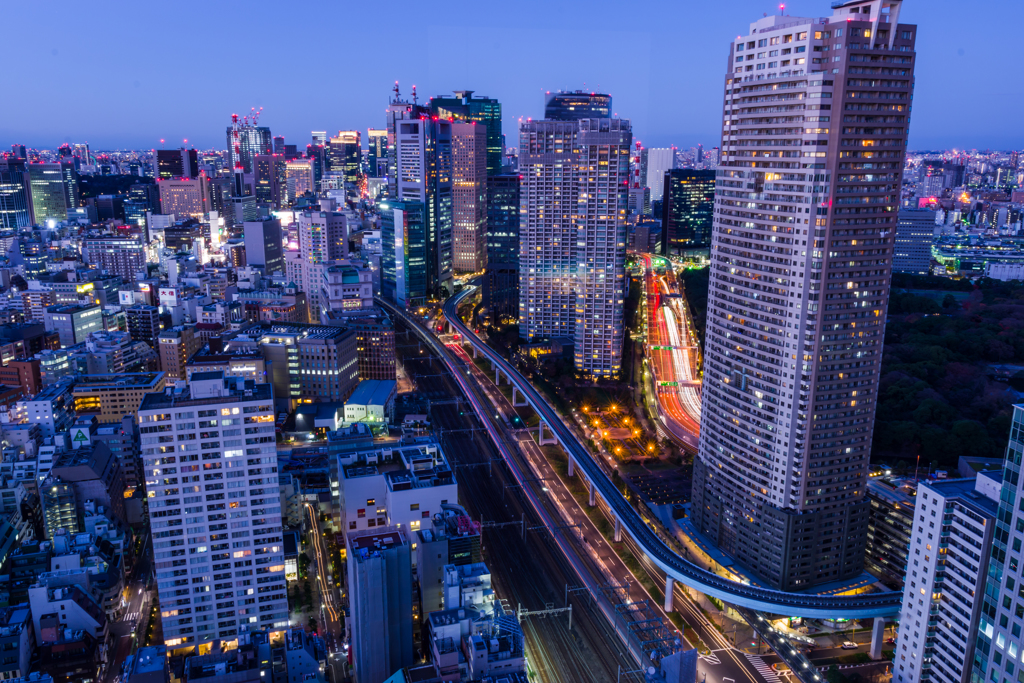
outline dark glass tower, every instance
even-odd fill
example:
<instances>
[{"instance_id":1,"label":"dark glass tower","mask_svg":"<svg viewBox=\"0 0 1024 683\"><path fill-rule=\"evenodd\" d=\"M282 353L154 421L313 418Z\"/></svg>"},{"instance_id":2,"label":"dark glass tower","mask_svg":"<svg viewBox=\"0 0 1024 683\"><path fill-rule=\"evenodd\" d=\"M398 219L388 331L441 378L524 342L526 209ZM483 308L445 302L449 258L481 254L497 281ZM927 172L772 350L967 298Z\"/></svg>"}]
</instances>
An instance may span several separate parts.
<instances>
[{"instance_id":1,"label":"dark glass tower","mask_svg":"<svg viewBox=\"0 0 1024 683\"><path fill-rule=\"evenodd\" d=\"M180 148L171 150L154 150L154 154L157 171L157 177L162 180L172 178L197 178L199 173L197 150Z\"/></svg>"},{"instance_id":2,"label":"dark glass tower","mask_svg":"<svg viewBox=\"0 0 1024 683\"><path fill-rule=\"evenodd\" d=\"M26 173L24 160L9 160L5 162L0 159L0 228L19 228L30 227L32 223L30 194L26 180Z\"/></svg>"},{"instance_id":3,"label":"dark glass tower","mask_svg":"<svg viewBox=\"0 0 1024 683\"><path fill-rule=\"evenodd\" d=\"M504 319L514 319L518 317L519 301L519 221L520 179L517 174L504 174L489 177L487 191L487 228L486 235L487 265L483 282L482 300L489 318L494 324Z\"/></svg>"},{"instance_id":4,"label":"dark glass tower","mask_svg":"<svg viewBox=\"0 0 1024 683\"><path fill-rule=\"evenodd\" d=\"M715 170L673 169L665 173L662 212L662 254L666 256L680 255L689 250L709 248L711 241L715 188Z\"/></svg>"},{"instance_id":5,"label":"dark glass tower","mask_svg":"<svg viewBox=\"0 0 1024 683\"><path fill-rule=\"evenodd\" d=\"M500 173L502 164L502 141L501 106L497 99L482 97L472 98L473 91L455 91L455 97L435 97L430 100L429 107L432 113L438 117L479 123L485 125L487 132L487 175L492 176Z\"/></svg>"},{"instance_id":6,"label":"dark glass tower","mask_svg":"<svg viewBox=\"0 0 1024 683\"><path fill-rule=\"evenodd\" d=\"M577 90L572 92L562 91L546 94L545 103L545 119L556 121L570 121L591 118L612 118L612 97L606 94L589 93Z\"/></svg>"},{"instance_id":7,"label":"dark glass tower","mask_svg":"<svg viewBox=\"0 0 1024 683\"><path fill-rule=\"evenodd\" d=\"M418 201L390 201L381 204L381 236L382 250L381 263L382 275L381 284L384 297L406 306L422 303L428 297L429 261L426 216L424 204Z\"/></svg>"}]
</instances>

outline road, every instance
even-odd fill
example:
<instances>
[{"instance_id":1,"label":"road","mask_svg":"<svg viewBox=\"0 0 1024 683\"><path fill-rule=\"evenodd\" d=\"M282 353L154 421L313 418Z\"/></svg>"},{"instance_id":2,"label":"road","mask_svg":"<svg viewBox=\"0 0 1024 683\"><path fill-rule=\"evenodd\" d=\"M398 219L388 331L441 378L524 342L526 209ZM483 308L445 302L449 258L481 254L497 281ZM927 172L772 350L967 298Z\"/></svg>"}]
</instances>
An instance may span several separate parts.
<instances>
[{"instance_id":1,"label":"road","mask_svg":"<svg viewBox=\"0 0 1024 683\"><path fill-rule=\"evenodd\" d=\"M571 462L590 484L595 486L618 524L632 536L647 557L674 581L680 581L710 596L735 604L757 610L815 618L845 617L854 618L896 615L899 609L903 593L891 592L846 596L791 593L728 580L693 564L676 553L655 526L648 524L622 495L595 459L558 414L526 379L503 357L484 343L459 317L456 307L475 289L470 286L444 303L444 314L447 322L490 361L514 384L523 397L539 415L569 457ZM441 357L445 357L443 346L435 339L426 337L427 344ZM404 315L391 306L383 304L396 315Z\"/></svg>"},{"instance_id":2,"label":"road","mask_svg":"<svg viewBox=\"0 0 1024 683\"><path fill-rule=\"evenodd\" d=\"M461 502L474 518L484 520L483 541L485 560L492 573L496 595L514 609L519 605L531 610L542 609L549 605L561 608L565 603L567 586L580 586L579 567L566 558L558 544L566 539L541 529L523 531L522 525L498 527L489 526L525 520L526 528L543 526L544 522L521 489L476 415L455 405L434 405L431 410L431 419L442 435L442 446L456 472ZM603 615L591 601L575 594L568 597L573 609L571 631L567 627L567 616L557 616L540 619L528 617L522 623L529 665L541 681L615 681L620 665L625 670L636 669L636 664ZM433 358L406 357L403 361L408 374L415 377L419 389L428 392L443 392L456 397L463 393L451 374ZM528 485L541 489L541 481ZM396 324L400 331L404 324L399 320Z\"/></svg>"},{"instance_id":3,"label":"road","mask_svg":"<svg viewBox=\"0 0 1024 683\"><path fill-rule=\"evenodd\" d=\"M572 495L561 485L556 473L532 436L535 430L520 429L516 434L521 446L529 455L530 464L536 476L545 481L549 496L555 503L567 524L579 524L584 530L585 546L605 573L607 582L612 585L630 585L630 599L641 600L650 597L643 589L638 578L624 564L615 550L602 537L600 532ZM724 636L704 617L699 608L690 601L680 586L676 586L674 604L684 621L713 652L700 658L698 665L698 680L707 675L707 680L719 683L724 680L775 683L777 678L770 672L767 677L759 671L760 658L746 655L733 649ZM514 407L495 385L491 376L475 365L460 346L452 345L455 351L469 367L486 395L499 415L510 420L517 414ZM663 581L665 576L653 566L644 565L645 556L626 535L624 541L655 583ZM668 623L668 617L657 601L652 599L655 612Z\"/></svg>"},{"instance_id":4,"label":"road","mask_svg":"<svg viewBox=\"0 0 1024 683\"><path fill-rule=\"evenodd\" d=\"M121 612L120 618L110 624L111 644L108 666L103 673L102 683L111 683L121 675L126 660L139 647L143 645L144 631L149 620L151 608L152 564L147 533L140 551L139 556L127 580L127 603Z\"/></svg>"},{"instance_id":5,"label":"road","mask_svg":"<svg viewBox=\"0 0 1024 683\"><path fill-rule=\"evenodd\" d=\"M332 674L331 681L342 681L346 674L347 660L343 652L344 624L340 598L336 586L339 580L334 579L330 574L330 554L316 508L307 502L304 520L314 552L314 560L308 569L316 574L316 584L320 607L319 632L324 641L327 650L328 662Z\"/></svg>"}]
</instances>

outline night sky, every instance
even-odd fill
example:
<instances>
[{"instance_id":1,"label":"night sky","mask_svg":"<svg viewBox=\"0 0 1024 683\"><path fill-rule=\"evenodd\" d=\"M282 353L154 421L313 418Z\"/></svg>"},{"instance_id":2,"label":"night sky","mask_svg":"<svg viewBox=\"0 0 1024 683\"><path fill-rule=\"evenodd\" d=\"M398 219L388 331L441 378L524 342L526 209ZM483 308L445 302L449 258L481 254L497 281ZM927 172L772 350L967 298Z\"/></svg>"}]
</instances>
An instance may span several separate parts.
<instances>
[{"instance_id":1,"label":"night sky","mask_svg":"<svg viewBox=\"0 0 1024 683\"><path fill-rule=\"evenodd\" d=\"M0 82L5 99L0 110L0 150L15 142L49 150L64 142L89 142L93 149L140 148L180 145L183 139L200 148L223 148L231 113L263 106L261 124L303 148L316 130L365 129L384 126L384 110L395 79L406 96L414 83L422 99L461 88L501 100L508 145L517 144L516 119L542 116L544 91L575 88L611 92L617 115L633 120L634 136L648 146L719 145L723 81L729 42L765 13L779 12L777 4L760 0L664 0L565 2L560 0L411 2L281 2L253 1L93 2L4 0L5 66ZM1024 23L1024 1L984 0L972 4L947 0L905 0L901 21L919 24L917 80L911 126L910 149L1024 147L1024 78L1019 71L1019 32ZM830 16L830 0L796 0L786 5L787 15Z\"/></svg>"}]
</instances>

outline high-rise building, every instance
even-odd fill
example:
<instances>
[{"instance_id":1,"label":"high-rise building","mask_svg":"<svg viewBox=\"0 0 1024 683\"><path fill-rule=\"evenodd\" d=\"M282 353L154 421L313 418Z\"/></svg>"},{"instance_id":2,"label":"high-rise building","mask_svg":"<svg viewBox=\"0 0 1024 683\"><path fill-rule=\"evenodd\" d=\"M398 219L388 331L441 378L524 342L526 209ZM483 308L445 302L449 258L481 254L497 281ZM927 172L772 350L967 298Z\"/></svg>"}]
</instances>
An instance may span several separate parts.
<instances>
[{"instance_id":1,"label":"high-rise building","mask_svg":"<svg viewBox=\"0 0 1024 683\"><path fill-rule=\"evenodd\" d=\"M908 551L911 558L903 585L903 601L900 616L899 640L894 661L893 683L916 683L923 680L941 683L970 683L979 623L984 605L985 585L996 522L1001 484L1001 471L979 473L976 479L958 479L923 482L919 487L914 506L914 522Z\"/></svg>"},{"instance_id":2,"label":"high-rise building","mask_svg":"<svg viewBox=\"0 0 1024 683\"><path fill-rule=\"evenodd\" d=\"M308 158L297 158L286 162L285 171L285 202L290 205L294 203L298 197L315 192L313 160Z\"/></svg>"},{"instance_id":3,"label":"high-rise building","mask_svg":"<svg viewBox=\"0 0 1024 683\"><path fill-rule=\"evenodd\" d=\"M49 306L44 314L44 319L47 329L56 331L59 335L61 347L69 347L85 341L91 333L103 330L103 309L98 305L83 306L75 304Z\"/></svg>"},{"instance_id":4,"label":"high-rise building","mask_svg":"<svg viewBox=\"0 0 1024 683\"><path fill-rule=\"evenodd\" d=\"M296 282L306 294L311 323L319 322L320 298L323 276L320 266L325 263L346 258L348 253L347 242L347 223L344 213L335 211L333 200L325 199L320 202L320 211L304 211L297 216L299 250L302 266L300 270L302 281Z\"/></svg>"},{"instance_id":5,"label":"high-rise building","mask_svg":"<svg viewBox=\"0 0 1024 683\"><path fill-rule=\"evenodd\" d=\"M158 335L157 346L159 357L160 368L164 373L168 382L186 379L185 367L188 361L202 346L201 339L196 336L194 324L177 326L163 331Z\"/></svg>"},{"instance_id":6,"label":"high-rise building","mask_svg":"<svg viewBox=\"0 0 1024 683\"><path fill-rule=\"evenodd\" d=\"M662 229L662 256L680 255L693 250L706 250L711 242L715 189L715 170L674 169L665 173L664 178Z\"/></svg>"},{"instance_id":7,"label":"high-rise building","mask_svg":"<svg viewBox=\"0 0 1024 683\"><path fill-rule=\"evenodd\" d=\"M171 150L154 150L154 158L157 168L156 177L161 180L173 178L196 178L199 174L198 155L197 150L193 149L180 148Z\"/></svg>"},{"instance_id":8,"label":"high-rise building","mask_svg":"<svg viewBox=\"0 0 1024 683\"><path fill-rule=\"evenodd\" d=\"M133 283L138 279L140 272L145 272L146 264L145 241L140 237L98 237L81 239L82 255L85 262L110 274L119 276L127 283Z\"/></svg>"},{"instance_id":9,"label":"high-rise building","mask_svg":"<svg viewBox=\"0 0 1024 683\"><path fill-rule=\"evenodd\" d=\"M486 130L486 175L491 176L501 173L502 157L501 105L496 99L485 97L473 97L473 91L455 91L455 97L437 97L431 98L429 105L432 112L441 118L451 119L455 121L473 122L483 125Z\"/></svg>"},{"instance_id":10,"label":"high-rise building","mask_svg":"<svg viewBox=\"0 0 1024 683\"><path fill-rule=\"evenodd\" d=\"M652 202L662 200L664 191L664 177L667 172L675 168L675 148L651 148L646 150L647 158L646 171L647 185L651 190L650 198Z\"/></svg>"},{"instance_id":11,"label":"high-rise building","mask_svg":"<svg viewBox=\"0 0 1024 683\"><path fill-rule=\"evenodd\" d=\"M452 286L452 122L433 118L427 108L400 100L397 95L387 109L389 141L389 198L394 202L422 204L423 225L425 236L423 270L425 296L439 295L443 290L451 293ZM419 291L418 285L408 291Z\"/></svg>"},{"instance_id":12,"label":"high-rise building","mask_svg":"<svg viewBox=\"0 0 1024 683\"><path fill-rule=\"evenodd\" d=\"M78 175L72 162L65 161L57 163L27 163L32 202L32 213L34 222L41 225L49 221L66 221L70 211L78 206Z\"/></svg>"},{"instance_id":13,"label":"high-rise building","mask_svg":"<svg viewBox=\"0 0 1024 683\"><path fill-rule=\"evenodd\" d=\"M273 154L285 154L285 138L282 136L274 136L272 140L273 144Z\"/></svg>"},{"instance_id":14,"label":"high-rise building","mask_svg":"<svg viewBox=\"0 0 1024 683\"><path fill-rule=\"evenodd\" d=\"M273 153L272 136L269 128L246 123L239 126L238 132L237 149L232 126L226 128L227 145L231 169L241 166L245 173L253 173L253 163L257 155L268 155Z\"/></svg>"},{"instance_id":15,"label":"high-rise building","mask_svg":"<svg viewBox=\"0 0 1024 683\"><path fill-rule=\"evenodd\" d=\"M612 99L610 95L584 92L580 90L570 91L547 92L545 98L545 120L558 121L570 121L593 118L609 118L613 117L612 106Z\"/></svg>"},{"instance_id":16,"label":"high-rise building","mask_svg":"<svg viewBox=\"0 0 1024 683\"><path fill-rule=\"evenodd\" d=\"M199 220L204 220L212 208L209 184L205 173L201 173L194 178L171 178L160 180L156 183L160 197L160 207L167 214L174 214L177 218L182 219L189 217Z\"/></svg>"},{"instance_id":17,"label":"high-rise building","mask_svg":"<svg viewBox=\"0 0 1024 683\"><path fill-rule=\"evenodd\" d=\"M280 221L276 219L269 219L261 221L245 222L243 231L245 244L247 265L262 268L266 275L285 272L283 248L283 239Z\"/></svg>"},{"instance_id":18,"label":"high-rise building","mask_svg":"<svg viewBox=\"0 0 1024 683\"><path fill-rule=\"evenodd\" d=\"M386 129L368 129L367 133L368 147L368 167L367 171L369 176L377 178L386 177L387 173L388 141Z\"/></svg>"},{"instance_id":19,"label":"high-rise building","mask_svg":"<svg viewBox=\"0 0 1024 683\"><path fill-rule=\"evenodd\" d=\"M354 184L358 183L360 175L361 159L361 131L339 131L338 135L330 138L328 145L328 165L331 172L343 174L344 182Z\"/></svg>"},{"instance_id":20,"label":"high-rise building","mask_svg":"<svg viewBox=\"0 0 1024 683\"><path fill-rule=\"evenodd\" d=\"M517 319L519 312L519 231L520 179L518 174L489 176L487 184L487 214L486 247L487 259L482 288L482 301L488 317L492 323Z\"/></svg>"},{"instance_id":21,"label":"high-rise building","mask_svg":"<svg viewBox=\"0 0 1024 683\"><path fill-rule=\"evenodd\" d=\"M894 272L929 275L932 255L932 245L938 229L936 225L936 212L926 209L900 209L898 215L893 263Z\"/></svg>"},{"instance_id":22,"label":"high-rise building","mask_svg":"<svg viewBox=\"0 0 1024 683\"><path fill-rule=\"evenodd\" d=\"M413 637L413 583L410 544L405 532L397 525L346 533L348 588L350 597L352 658L356 669L356 683L379 683L386 680L392 673L412 664L414 660Z\"/></svg>"},{"instance_id":23,"label":"high-rise building","mask_svg":"<svg viewBox=\"0 0 1024 683\"><path fill-rule=\"evenodd\" d=\"M254 160L254 173L255 195L258 202L270 204L278 210L284 205L287 191L287 176L286 169L287 163L283 154L274 154L270 155L257 155Z\"/></svg>"},{"instance_id":24,"label":"high-rise building","mask_svg":"<svg viewBox=\"0 0 1024 683\"><path fill-rule=\"evenodd\" d=\"M453 173L452 196L453 234L453 269L458 272L479 272L486 262L485 234L486 230L487 169L486 165L488 153L486 127L480 124L457 121L452 124L452 145Z\"/></svg>"},{"instance_id":25,"label":"high-rise building","mask_svg":"<svg viewBox=\"0 0 1024 683\"><path fill-rule=\"evenodd\" d=\"M258 629L281 630L289 626L274 429L274 407L271 386L239 378L225 378L223 371L193 374L188 386L174 391L146 394L138 413L142 436L142 455L154 542L154 557L165 645L180 651L216 641L231 641ZM182 488L173 477L198 471L221 473L232 486L224 490L209 474L205 484ZM156 446L156 432L172 437L183 446L172 456ZM168 479L169 467L179 473ZM232 478L235 472L246 472L239 478ZM250 435L240 437L243 427ZM227 541L230 526L233 541Z\"/></svg>"},{"instance_id":26,"label":"high-rise building","mask_svg":"<svg viewBox=\"0 0 1024 683\"><path fill-rule=\"evenodd\" d=\"M158 336L162 330L162 324L158 307L144 304L135 304L124 309L128 331L133 341L142 341L152 346L156 345Z\"/></svg>"},{"instance_id":27,"label":"high-rise building","mask_svg":"<svg viewBox=\"0 0 1024 683\"><path fill-rule=\"evenodd\" d=\"M703 378L699 453L695 461L692 518L695 528L770 586L789 591L858 577L863 570L868 508L865 492L879 376L892 254L913 79L915 26L898 24L899 0L851 0L834 3L830 19L766 16L730 45L730 72L726 74L722 158L718 169ZM886 64L885 80L865 80L855 75L875 61ZM773 117L797 117L801 126L765 128L765 107ZM859 128L857 124L885 115L887 128ZM828 67L809 60L828 46ZM846 122L830 121L841 110Z\"/></svg>"},{"instance_id":28,"label":"high-rise building","mask_svg":"<svg viewBox=\"0 0 1024 683\"><path fill-rule=\"evenodd\" d=\"M418 201L389 201L380 204L382 253L381 260L381 290L383 296L405 306L411 306L423 303L429 296L429 286L426 212L423 203Z\"/></svg>"},{"instance_id":29,"label":"high-rise building","mask_svg":"<svg viewBox=\"0 0 1024 683\"><path fill-rule=\"evenodd\" d=\"M32 207L31 194L24 162L20 160L0 159L0 227L5 229L30 227L33 223L31 211Z\"/></svg>"},{"instance_id":30,"label":"high-rise building","mask_svg":"<svg viewBox=\"0 0 1024 683\"><path fill-rule=\"evenodd\" d=\"M629 164L632 135L629 120L597 118L574 121L530 121L520 125L519 159L521 178L519 321L521 337L526 339L572 337L577 371L597 377L612 377L620 372L623 335L625 224L628 200Z\"/></svg>"}]
</instances>

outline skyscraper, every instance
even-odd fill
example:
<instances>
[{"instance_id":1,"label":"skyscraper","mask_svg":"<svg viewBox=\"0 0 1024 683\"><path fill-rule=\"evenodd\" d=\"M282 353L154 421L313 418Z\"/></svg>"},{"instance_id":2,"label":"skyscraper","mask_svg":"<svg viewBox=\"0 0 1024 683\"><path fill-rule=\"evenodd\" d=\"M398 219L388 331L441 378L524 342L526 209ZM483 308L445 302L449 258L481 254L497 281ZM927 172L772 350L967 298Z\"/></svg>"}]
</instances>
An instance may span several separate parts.
<instances>
[{"instance_id":1,"label":"skyscraper","mask_svg":"<svg viewBox=\"0 0 1024 683\"><path fill-rule=\"evenodd\" d=\"M487 260L482 287L482 299L488 318L494 323L504 320L517 318L519 309L519 229L520 179L518 174L490 176L487 180L487 219L486 242Z\"/></svg>"},{"instance_id":2,"label":"skyscraper","mask_svg":"<svg viewBox=\"0 0 1024 683\"><path fill-rule=\"evenodd\" d=\"M142 454L154 541L155 571L161 608L164 643L168 648L186 650L217 640L230 641L256 629L279 630L288 626L288 611L281 530L282 525L273 426L275 412L271 385L225 376L223 371L193 373L189 385L174 392L146 393L138 412L142 435ZM174 436L181 445L175 453L155 445L157 433ZM199 477L205 471L205 483L181 487L174 479L180 476ZM221 472L231 487L224 489L214 480ZM253 435L234 438L244 426ZM227 430L209 429L214 422ZM232 478L235 472L247 472L239 478Z\"/></svg>"},{"instance_id":3,"label":"skyscraper","mask_svg":"<svg viewBox=\"0 0 1024 683\"><path fill-rule=\"evenodd\" d=\"M297 216L299 249L300 253L302 282L298 283L306 294L311 322L319 322L321 285L323 277L320 265L332 261L346 258L348 253L347 240L347 222L344 214L334 210L334 200L323 199L318 210L303 212Z\"/></svg>"},{"instance_id":4,"label":"skyscraper","mask_svg":"<svg viewBox=\"0 0 1024 683\"><path fill-rule=\"evenodd\" d=\"M486 130L486 171L488 176L500 174L502 165L501 105L496 99L485 97L473 97L473 91L464 91L455 91L455 97L435 97L430 100L430 108L434 114L441 118L448 118L458 121L475 122L484 126Z\"/></svg>"},{"instance_id":5,"label":"skyscraper","mask_svg":"<svg viewBox=\"0 0 1024 683\"><path fill-rule=\"evenodd\" d=\"M485 237L487 214L486 206L487 166L487 132L485 126L456 120L452 125L452 145L453 173L452 196L453 234L453 270L464 272L476 272L482 269L486 260Z\"/></svg>"},{"instance_id":6,"label":"skyscraper","mask_svg":"<svg viewBox=\"0 0 1024 683\"><path fill-rule=\"evenodd\" d=\"M313 160L308 158L298 158L286 162L285 173L285 199L288 204L293 204L297 198L307 193L311 193L315 191Z\"/></svg>"},{"instance_id":7,"label":"skyscraper","mask_svg":"<svg viewBox=\"0 0 1024 683\"><path fill-rule=\"evenodd\" d=\"M284 205L287 192L286 160L283 154L271 154L269 155L256 155L254 162L254 173L255 195L259 202L271 204L275 208L280 208Z\"/></svg>"},{"instance_id":8,"label":"skyscraper","mask_svg":"<svg viewBox=\"0 0 1024 683\"><path fill-rule=\"evenodd\" d=\"M687 251L709 248L711 241L715 188L715 171L708 170L674 169L664 174L662 229L662 256L680 255Z\"/></svg>"},{"instance_id":9,"label":"skyscraper","mask_svg":"<svg viewBox=\"0 0 1024 683\"><path fill-rule=\"evenodd\" d=\"M675 148L651 148L647 151L647 185L651 190L650 198L652 202L662 200L664 191L664 176L666 172L675 168Z\"/></svg>"},{"instance_id":10,"label":"skyscraper","mask_svg":"<svg viewBox=\"0 0 1024 683\"><path fill-rule=\"evenodd\" d=\"M276 219L269 220L244 222L244 236L247 265L263 268L265 275L285 272L282 233L280 221Z\"/></svg>"},{"instance_id":11,"label":"skyscraper","mask_svg":"<svg viewBox=\"0 0 1024 683\"><path fill-rule=\"evenodd\" d=\"M387 126L389 137L389 198L394 201L422 203L426 243L425 248L424 274L427 296L439 295L442 291L452 292L452 182L453 178L452 141L452 122L434 118L426 107L404 101L397 94L387 109Z\"/></svg>"},{"instance_id":12,"label":"skyscraper","mask_svg":"<svg viewBox=\"0 0 1024 683\"><path fill-rule=\"evenodd\" d=\"M69 211L78 206L78 177L72 162L65 161L57 163L31 163L26 165L29 177L32 202L32 214L35 224L44 224L47 220L63 221L67 220Z\"/></svg>"},{"instance_id":13,"label":"skyscraper","mask_svg":"<svg viewBox=\"0 0 1024 683\"><path fill-rule=\"evenodd\" d=\"M900 0L849 0L835 3L828 20L773 15L753 22L747 35L732 41L725 84L723 142L716 192L699 449L695 462L692 516L695 527L770 586L795 591L861 574L867 526L866 478L875 407L913 77L915 26L898 24ZM861 78L865 69L885 69L885 79ZM858 126L884 116L886 128ZM828 47L829 62L810 61Z\"/></svg>"},{"instance_id":14,"label":"skyscraper","mask_svg":"<svg viewBox=\"0 0 1024 683\"><path fill-rule=\"evenodd\" d=\"M929 274L932 254L931 248L937 229L935 212L927 209L900 209L895 237L895 246L893 268L895 272L925 275Z\"/></svg>"},{"instance_id":15,"label":"skyscraper","mask_svg":"<svg viewBox=\"0 0 1024 683\"><path fill-rule=\"evenodd\" d=\"M612 118L612 99L610 95L585 92L577 89L577 91L561 91L545 94L545 120L568 121L590 118Z\"/></svg>"},{"instance_id":16,"label":"skyscraper","mask_svg":"<svg viewBox=\"0 0 1024 683\"><path fill-rule=\"evenodd\" d=\"M424 302L428 298L427 233L425 206L419 201L389 201L380 204L382 253L381 260L381 287L383 296L405 306L410 306Z\"/></svg>"},{"instance_id":17,"label":"skyscraper","mask_svg":"<svg viewBox=\"0 0 1024 683\"><path fill-rule=\"evenodd\" d=\"M180 178L196 178L199 173L197 150L181 148L170 150L154 150L154 158L157 168L157 179Z\"/></svg>"},{"instance_id":18,"label":"skyscraper","mask_svg":"<svg viewBox=\"0 0 1024 683\"><path fill-rule=\"evenodd\" d=\"M585 118L574 121L530 121L520 125L519 161L521 174L519 334L528 340L538 337L573 337L575 346L576 371L599 377L613 377L620 371L623 331L625 224L628 201L629 159L632 137L629 120ZM564 109L556 113L566 117L574 110Z\"/></svg>"},{"instance_id":19,"label":"skyscraper","mask_svg":"<svg viewBox=\"0 0 1024 683\"><path fill-rule=\"evenodd\" d=\"M0 228L20 228L32 226L31 198L24 161L19 159L0 159Z\"/></svg>"},{"instance_id":20,"label":"skyscraper","mask_svg":"<svg viewBox=\"0 0 1024 683\"><path fill-rule=\"evenodd\" d=\"M330 171L343 174L345 183L357 184L360 176L361 156L361 136L360 131L339 131L337 136L330 138L328 146L328 163Z\"/></svg>"},{"instance_id":21,"label":"skyscraper","mask_svg":"<svg viewBox=\"0 0 1024 683\"><path fill-rule=\"evenodd\" d=\"M235 168L239 163L246 173L252 173L254 158L258 155L267 155L273 153L271 130L267 127L257 126L247 122L238 126L238 151L236 148L232 126L227 126L227 146L230 158L230 167Z\"/></svg>"},{"instance_id":22,"label":"skyscraper","mask_svg":"<svg viewBox=\"0 0 1024 683\"><path fill-rule=\"evenodd\" d=\"M211 198L208 180L204 172L193 178L170 178L157 181L161 207L165 214L174 214L179 220L188 217L203 220L211 210Z\"/></svg>"},{"instance_id":23,"label":"skyscraper","mask_svg":"<svg viewBox=\"0 0 1024 683\"><path fill-rule=\"evenodd\" d=\"M388 139L386 129L368 129L368 176L377 178L385 177L387 173Z\"/></svg>"}]
</instances>

